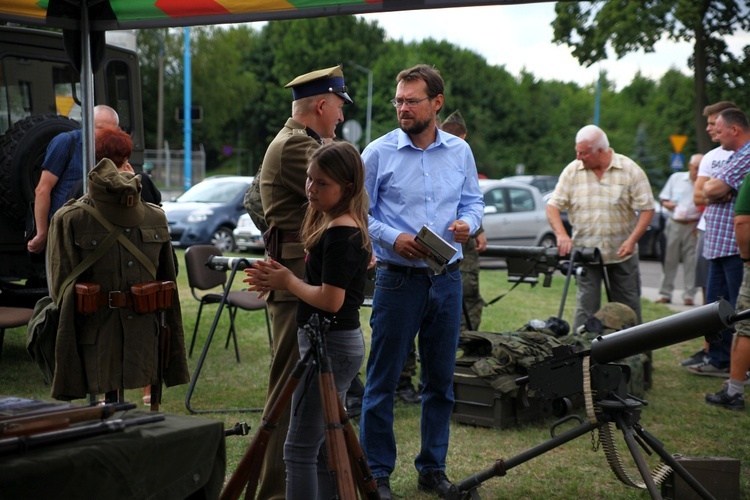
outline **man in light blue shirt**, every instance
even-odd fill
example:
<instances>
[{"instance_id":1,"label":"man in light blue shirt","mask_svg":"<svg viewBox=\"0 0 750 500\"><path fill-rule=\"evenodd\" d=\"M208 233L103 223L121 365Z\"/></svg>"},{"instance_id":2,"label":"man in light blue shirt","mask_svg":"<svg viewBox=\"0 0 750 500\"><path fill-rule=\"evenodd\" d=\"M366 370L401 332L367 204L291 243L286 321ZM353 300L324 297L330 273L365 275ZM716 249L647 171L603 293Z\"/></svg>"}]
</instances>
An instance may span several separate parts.
<instances>
[{"instance_id":1,"label":"man in light blue shirt","mask_svg":"<svg viewBox=\"0 0 750 500\"><path fill-rule=\"evenodd\" d=\"M398 74L396 96L391 102L396 108L400 127L371 143L362 154L366 169L365 186L370 197L371 214L369 228L377 263L377 275L371 315L372 339L360 426L360 439L382 498L392 498L389 477L395 467L396 447L393 429L394 394L401 370L414 338L418 336L422 387L421 448L415 460L419 489L445 497L453 486L444 472L449 439L450 417L454 403L453 378L460 323L462 294L459 261L462 256L461 244L480 227L484 204L478 184L476 167L470 147L462 139L438 130L436 118L444 102L444 83L438 71L426 65L417 65ZM423 260L429 251L414 239L423 226L427 226L457 249L444 271L437 275Z\"/></svg>"}]
</instances>

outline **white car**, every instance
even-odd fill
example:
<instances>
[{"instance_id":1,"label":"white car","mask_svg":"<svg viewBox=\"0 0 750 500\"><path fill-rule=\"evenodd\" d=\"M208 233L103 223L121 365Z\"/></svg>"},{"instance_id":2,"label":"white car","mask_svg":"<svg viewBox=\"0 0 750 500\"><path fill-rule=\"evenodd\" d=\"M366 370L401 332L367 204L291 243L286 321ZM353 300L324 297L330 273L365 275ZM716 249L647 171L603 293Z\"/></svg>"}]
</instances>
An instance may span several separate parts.
<instances>
[{"instance_id":1,"label":"white car","mask_svg":"<svg viewBox=\"0 0 750 500\"><path fill-rule=\"evenodd\" d=\"M261 232L256 226L248 214L243 214L238 218L237 226L233 231L233 235L235 240L236 246L239 251L264 251L264 244Z\"/></svg>"}]
</instances>

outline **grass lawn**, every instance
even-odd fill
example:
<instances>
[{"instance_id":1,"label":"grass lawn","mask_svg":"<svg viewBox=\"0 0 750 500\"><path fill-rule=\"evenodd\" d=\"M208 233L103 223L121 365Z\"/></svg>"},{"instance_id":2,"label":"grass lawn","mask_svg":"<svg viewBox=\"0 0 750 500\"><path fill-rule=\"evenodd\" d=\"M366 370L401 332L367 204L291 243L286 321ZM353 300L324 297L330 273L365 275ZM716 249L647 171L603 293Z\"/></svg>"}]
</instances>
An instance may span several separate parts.
<instances>
[{"instance_id":1,"label":"grass lawn","mask_svg":"<svg viewBox=\"0 0 750 500\"><path fill-rule=\"evenodd\" d=\"M691 375L677 364L702 346L700 338L654 351L654 386L646 395L649 404L643 408L640 424L661 441L668 452L695 457L729 457L741 460L741 498L750 496L750 442L747 437L750 426L750 410L735 412L705 405L704 394L720 389L721 379ZM484 499L515 498L650 498L646 491L628 487L619 482L610 470L602 450L592 451L597 437L586 435L509 470L505 477L494 477L482 483L479 492ZM261 312L248 313L240 312L237 319L241 362L237 363L231 346L224 348L228 326L227 314L221 319L191 401L192 409L261 407L264 403L270 357L264 317ZM447 472L451 480L458 481L491 467L497 459L509 459L548 439L553 418L504 430L469 426L453 422ZM502 299L485 309L481 330L500 332L513 331L533 318L544 319L558 314L565 278L558 274L553 278L551 287L521 285ZM25 350L25 328L7 330L0 366L0 394L49 400L49 388L44 386L41 376ZM398 497L414 499L431 498L417 490L413 460L419 449L419 407L397 404L395 429L399 452L396 469L391 478L392 489ZM222 420L227 428L245 420L252 428L250 437L227 437L227 476L232 473L260 423L259 413L205 413L196 417ZM191 295L182 261L179 284L186 342L189 346L197 312L197 303ZM503 271L483 270L480 277L482 294L487 301L511 289ZM190 415L185 405L186 385L165 389L162 412ZM215 306L207 306L201 319L195 351L190 361L191 371L198 361L214 316ZM643 301L644 321L650 321L673 314L666 306ZM631 476L639 478L619 431L618 444ZM566 302L564 319L571 321L575 300L575 291L572 287ZM366 339L369 345L369 308L363 308L361 314ZM140 390L126 391L126 400L141 402ZM233 289L241 289L244 273L235 279ZM567 423L557 433L574 426ZM650 466L656 463L653 457L647 457Z\"/></svg>"}]
</instances>

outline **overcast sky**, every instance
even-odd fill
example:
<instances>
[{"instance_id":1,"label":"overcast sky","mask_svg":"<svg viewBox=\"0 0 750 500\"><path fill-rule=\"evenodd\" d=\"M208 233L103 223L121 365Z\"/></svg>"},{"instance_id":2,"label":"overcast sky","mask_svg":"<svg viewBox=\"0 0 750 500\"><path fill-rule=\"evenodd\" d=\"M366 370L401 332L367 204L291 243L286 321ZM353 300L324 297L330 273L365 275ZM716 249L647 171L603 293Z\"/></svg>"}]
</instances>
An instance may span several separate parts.
<instances>
[{"instance_id":1,"label":"overcast sky","mask_svg":"<svg viewBox=\"0 0 750 500\"><path fill-rule=\"evenodd\" d=\"M619 60L613 58L587 68L581 67L571 55L569 47L553 44L551 23L555 16L553 2L527 4L409 11L362 15L366 19L376 19L392 40L402 39L407 42L429 38L447 40L455 45L471 50L485 57L489 64L503 66L516 77L523 68L540 79L549 80L572 81L585 85L595 82L600 69L606 71L610 80L614 80L618 89L630 83L635 73L640 70L641 74L652 79L659 79L671 66L686 74L691 74L686 64L691 52L691 44L662 41L657 44L655 53L647 54L642 52L630 54ZM729 46L736 51L750 42L750 34L745 33L735 38Z\"/></svg>"}]
</instances>

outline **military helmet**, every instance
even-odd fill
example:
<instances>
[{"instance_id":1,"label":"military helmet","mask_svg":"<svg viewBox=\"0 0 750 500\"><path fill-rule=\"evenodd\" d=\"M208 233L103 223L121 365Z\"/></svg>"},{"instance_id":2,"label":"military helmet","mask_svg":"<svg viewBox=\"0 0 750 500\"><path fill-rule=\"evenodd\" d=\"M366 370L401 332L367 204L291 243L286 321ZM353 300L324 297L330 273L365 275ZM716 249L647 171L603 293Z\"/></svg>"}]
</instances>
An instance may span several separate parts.
<instances>
[{"instance_id":1,"label":"military helmet","mask_svg":"<svg viewBox=\"0 0 750 500\"><path fill-rule=\"evenodd\" d=\"M635 326L638 322L636 313L628 306L624 304L616 302L611 302L601 307L593 316L600 320L604 328L616 330L623 330Z\"/></svg>"}]
</instances>

